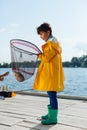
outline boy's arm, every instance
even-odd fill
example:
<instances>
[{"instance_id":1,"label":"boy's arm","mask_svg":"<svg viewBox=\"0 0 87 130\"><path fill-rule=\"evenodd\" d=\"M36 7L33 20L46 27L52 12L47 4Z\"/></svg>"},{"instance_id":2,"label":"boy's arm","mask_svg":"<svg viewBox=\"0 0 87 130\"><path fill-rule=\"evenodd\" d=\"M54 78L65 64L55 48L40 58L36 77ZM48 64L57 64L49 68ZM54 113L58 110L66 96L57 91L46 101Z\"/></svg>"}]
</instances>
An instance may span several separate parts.
<instances>
[{"instance_id":1,"label":"boy's arm","mask_svg":"<svg viewBox=\"0 0 87 130\"><path fill-rule=\"evenodd\" d=\"M48 62L52 59L57 55L57 52L53 49L51 50L47 50L45 53L39 54L38 58L43 61L46 62Z\"/></svg>"}]
</instances>

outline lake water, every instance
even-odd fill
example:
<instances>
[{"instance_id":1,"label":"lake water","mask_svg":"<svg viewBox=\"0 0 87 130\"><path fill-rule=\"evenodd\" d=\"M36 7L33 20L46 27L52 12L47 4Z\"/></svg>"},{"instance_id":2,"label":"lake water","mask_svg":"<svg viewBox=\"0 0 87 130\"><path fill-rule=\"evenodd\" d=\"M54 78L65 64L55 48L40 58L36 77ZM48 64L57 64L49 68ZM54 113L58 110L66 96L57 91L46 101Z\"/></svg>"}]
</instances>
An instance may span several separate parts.
<instances>
[{"instance_id":1,"label":"lake water","mask_svg":"<svg viewBox=\"0 0 87 130\"><path fill-rule=\"evenodd\" d=\"M61 95L62 94L68 95L79 96L87 96L87 68L64 68L65 78L65 88L63 92L57 93ZM0 90L2 90L2 86L7 86L8 88L8 90L13 91L18 91L22 90L29 91L34 91L32 90L31 90L33 85L33 80L34 82L35 75L31 78L23 82L24 83L17 82L13 75L13 73L11 69L10 68L8 69L9 68L3 69L5 68L0 68L0 72L1 74L7 71L10 71L10 75L4 78L6 79L2 82L0 82ZM36 72L35 73L36 75Z\"/></svg>"}]
</instances>

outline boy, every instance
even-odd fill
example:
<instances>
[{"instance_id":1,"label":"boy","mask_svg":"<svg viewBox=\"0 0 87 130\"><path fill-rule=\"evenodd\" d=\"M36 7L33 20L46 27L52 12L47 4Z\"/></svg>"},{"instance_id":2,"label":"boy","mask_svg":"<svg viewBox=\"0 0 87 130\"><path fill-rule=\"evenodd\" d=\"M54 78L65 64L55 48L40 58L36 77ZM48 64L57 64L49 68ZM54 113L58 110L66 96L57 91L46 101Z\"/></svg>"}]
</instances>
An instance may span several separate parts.
<instances>
[{"instance_id":1,"label":"boy","mask_svg":"<svg viewBox=\"0 0 87 130\"><path fill-rule=\"evenodd\" d=\"M35 79L33 88L36 90L47 91L48 96L50 101L50 104L48 106L48 114L44 116L41 117L41 123L45 125L55 124L57 123L58 107L57 93L58 91L62 91L64 88L64 75L62 65L62 60L61 56L62 50L60 45L56 38L52 36L52 30L49 24L47 23L43 23L37 28L37 32L40 36L40 38L46 42L44 43L46 44L42 45L42 49L43 53L41 55L40 53L38 57L41 61L41 62L37 72L36 77Z\"/></svg>"}]
</instances>

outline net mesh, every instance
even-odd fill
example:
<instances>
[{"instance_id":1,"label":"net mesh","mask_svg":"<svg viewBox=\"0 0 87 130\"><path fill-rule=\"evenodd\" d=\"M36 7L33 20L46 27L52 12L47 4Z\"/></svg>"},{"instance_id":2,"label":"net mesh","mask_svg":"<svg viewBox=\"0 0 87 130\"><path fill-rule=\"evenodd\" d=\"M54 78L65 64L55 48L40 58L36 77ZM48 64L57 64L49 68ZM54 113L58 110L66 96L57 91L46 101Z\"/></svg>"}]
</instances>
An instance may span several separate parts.
<instances>
[{"instance_id":1,"label":"net mesh","mask_svg":"<svg viewBox=\"0 0 87 130\"><path fill-rule=\"evenodd\" d=\"M18 81L21 81L19 82L29 79L34 74L37 62L37 56L40 52L41 54L41 52L38 47L30 42L18 39L14 39L10 41L11 53L11 62L12 70L14 73L14 75Z\"/></svg>"}]
</instances>

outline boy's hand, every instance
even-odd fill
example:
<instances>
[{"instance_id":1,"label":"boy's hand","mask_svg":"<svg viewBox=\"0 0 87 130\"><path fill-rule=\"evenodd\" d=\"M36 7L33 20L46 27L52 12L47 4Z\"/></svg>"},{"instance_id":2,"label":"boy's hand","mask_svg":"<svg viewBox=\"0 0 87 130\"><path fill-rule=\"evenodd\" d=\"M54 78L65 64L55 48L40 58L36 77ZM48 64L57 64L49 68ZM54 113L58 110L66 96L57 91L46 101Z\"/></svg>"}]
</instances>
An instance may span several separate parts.
<instances>
[{"instance_id":1,"label":"boy's hand","mask_svg":"<svg viewBox=\"0 0 87 130\"><path fill-rule=\"evenodd\" d=\"M41 54L38 54L38 57L40 60L40 56L41 58L43 53L39 53Z\"/></svg>"}]
</instances>

